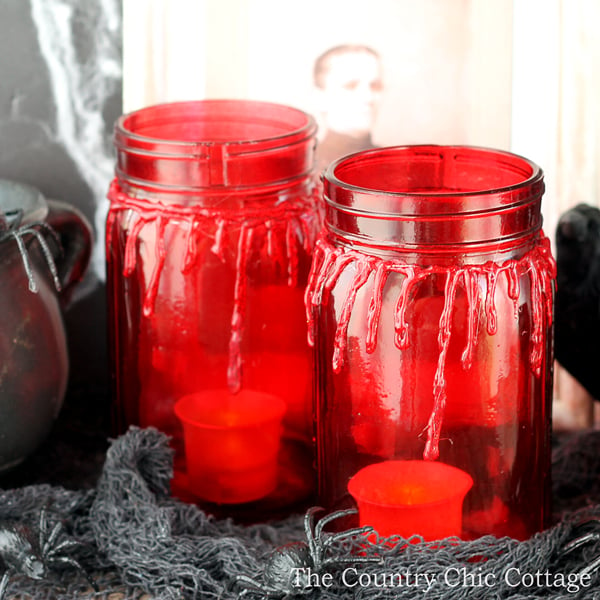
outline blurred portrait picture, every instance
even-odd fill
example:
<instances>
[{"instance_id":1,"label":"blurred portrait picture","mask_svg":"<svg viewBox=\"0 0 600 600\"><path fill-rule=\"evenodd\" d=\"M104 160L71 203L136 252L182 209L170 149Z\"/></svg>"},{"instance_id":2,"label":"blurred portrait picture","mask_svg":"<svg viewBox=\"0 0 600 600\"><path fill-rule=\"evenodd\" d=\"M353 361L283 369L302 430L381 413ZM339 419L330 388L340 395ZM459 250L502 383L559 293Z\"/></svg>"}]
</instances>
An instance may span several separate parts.
<instances>
[{"instance_id":1,"label":"blurred portrait picture","mask_svg":"<svg viewBox=\"0 0 600 600\"><path fill-rule=\"evenodd\" d=\"M330 162L347 154L361 150L373 148L372 133L376 121L383 88L383 70L381 58L377 51L367 45L351 44L343 44L328 49L315 60L313 74L315 93L315 115L319 124L319 142L317 148L317 168L322 171Z\"/></svg>"}]
</instances>

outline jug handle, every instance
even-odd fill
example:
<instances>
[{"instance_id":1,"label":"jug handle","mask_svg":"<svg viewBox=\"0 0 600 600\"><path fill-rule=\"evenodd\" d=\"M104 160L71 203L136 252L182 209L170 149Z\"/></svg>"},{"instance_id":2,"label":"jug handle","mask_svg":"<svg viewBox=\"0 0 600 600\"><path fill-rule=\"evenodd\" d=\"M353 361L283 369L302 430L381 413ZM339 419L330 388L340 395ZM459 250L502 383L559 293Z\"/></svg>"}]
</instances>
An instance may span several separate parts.
<instances>
[{"instance_id":1,"label":"jug handle","mask_svg":"<svg viewBox=\"0 0 600 600\"><path fill-rule=\"evenodd\" d=\"M85 216L77 209L71 205L57 200L47 200L48 210L46 221L56 232L59 236L63 252L57 259L56 264L59 278L62 288L60 296L64 305L68 304L75 285L83 278L89 263L91 254L93 235L91 227Z\"/></svg>"}]
</instances>

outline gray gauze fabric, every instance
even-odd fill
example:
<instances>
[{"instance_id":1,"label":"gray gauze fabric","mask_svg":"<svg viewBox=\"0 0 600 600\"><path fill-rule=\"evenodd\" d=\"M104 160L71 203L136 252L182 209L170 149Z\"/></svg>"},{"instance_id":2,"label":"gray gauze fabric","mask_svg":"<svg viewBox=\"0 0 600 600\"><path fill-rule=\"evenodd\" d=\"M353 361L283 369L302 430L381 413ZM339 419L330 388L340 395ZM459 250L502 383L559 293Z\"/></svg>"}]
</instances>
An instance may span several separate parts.
<instances>
[{"instance_id":1,"label":"gray gauze fabric","mask_svg":"<svg viewBox=\"0 0 600 600\"><path fill-rule=\"evenodd\" d=\"M18 573L10 573L5 598L18 594L36 599L97 598L116 600L197 598L284 597L368 599L415 598L439 599L482 598L512 599L539 598L600 598L600 579L594 569L588 579L579 576L600 554L600 524L593 521L600 518L600 432L591 431L572 436L555 448L553 464L555 525L525 541L487 536L473 541L450 539L426 543L419 539L367 540L363 537L337 539L325 548L326 565L310 579L311 587L302 589L299 578L278 576L267 593L238 578L243 575L262 585L273 552L293 561L283 565L304 566L285 545L291 542L306 542L303 514L280 521L247 526L209 516L196 506L178 501L170 496L173 456L166 436L154 429L132 428L109 447L102 475L94 491L74 491L43 485L0 491L0 519L5 526L37 534L42 510L47 516L49 531L59 524L60 532L54 541L77 540L77 546L65 546L59 554L75 559L90 575L100 591L93 590L83 573L71 563L55 564L47 578L37 581ZM564 550L569 542L589 533L589 540L569 553Z\"/></svg>"}]
</instances>

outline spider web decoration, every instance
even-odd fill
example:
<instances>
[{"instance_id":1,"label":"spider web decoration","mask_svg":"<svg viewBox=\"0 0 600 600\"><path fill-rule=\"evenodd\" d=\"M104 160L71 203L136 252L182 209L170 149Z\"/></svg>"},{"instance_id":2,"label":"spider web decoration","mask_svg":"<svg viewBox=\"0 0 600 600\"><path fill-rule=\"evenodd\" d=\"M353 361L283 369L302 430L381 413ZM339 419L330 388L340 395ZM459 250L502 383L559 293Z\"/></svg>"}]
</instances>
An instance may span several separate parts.
<instances>
[{"instance_id":1,"label":"spider web decoration","mask_svg":"<svg viewBox=\"0 0 600 600\"><path fill-rule=\"evenodd\" d=\"M41 249L42 253L52 277L56 291L61 291L62 287L59 279L58 272L52 251L42 233L45 232L54 240L56 247L62 250L60 239L57 233L51 226L44 222L35 222L18 227L13 224L6 230L0 231L0 242L13 239L17 245L20 254L22 259L23 265L27 278L29 291L33 293L38 293L39 289L31 263L25 239L32 237L36 239ZM0 212L0 219L2 215Z\"/></svg>"},{"instance_id":2,"label":"spider web decoration","mask_svg":"<svg viewBox=\"0 0 600 600\"><path fill-rule=\"evenodd\" d=\"M46 510L51 527L60 522L64 537L78 542L68 553L91 575L101 591L96 594L80 572L66 564L45 580L35 581L22 574L10 574L5 598L20 594L38 599L141 600L149 597L163 599L237 598L241 591L234 583L241 574L259 582L264 581L264 568L269 556L291 541L306 542L303 514L282 521L246 526L212 518L195 506L172 499L168 487L172 472L172 453L166 436L154 429L133 428L113 442L107 453L103 472L95 489L77 492L42 484L0 492L0 528L7 523L18 523L37 532L41 511ZM598 521L585 522L586 518L600 519L600 432L589 432L569 438L555 448L554 485L558 524L524 542L488 536L474 541L445 540L427 543L417 539L408 545L403 539L394 545L380 541L369 547L363 539L341 539L327 546L327 555L334 559L326 568L338 576L344 560L359 548L382 558L381 563L356 562L357 572L374 580L383 573L426 573L436 579L426 597L447 600L463 597L520 600L526 598L597 598L598 572L594 572L591 586L574 595L561 588L506 586L501 575L510 567L518 567L522 573L575 573L591 564L600 554ZM336 575L333 586L309 589L303 598L381 599L410 598L425 592L425 588L368 586L349 589ZM448 569L463 569L496 578L494 587L452 588L444 584L443 575ZM284 594L268 594L248 591L243 598L284 598ZM568 553L567 545L591 530L592 536ZM576 472L582 472L582 482L576 482Z\"/></svg>"},{"instance_id":3,"label":"spider web decoration","mask_svg":"<svg viewBox=\"0 0 600 600\"><path fill-rule=\"evenodd\" d=\"M106 102L118 89L122 76L120 35L121 31L120 0L31 0L31 11L33 22L37 30L40 52L47 66L56 112L54 127L51 135L64 146L80 174L92 192L96 208L94 223L97 241L104 239L104 223L108 209L107 186L112 177L114 166L111 142L112 129L106 126L103 113ZM95 244L92 265L98 278L104 280L105 273L103 244Z\"/></svg>"}]
</instances>

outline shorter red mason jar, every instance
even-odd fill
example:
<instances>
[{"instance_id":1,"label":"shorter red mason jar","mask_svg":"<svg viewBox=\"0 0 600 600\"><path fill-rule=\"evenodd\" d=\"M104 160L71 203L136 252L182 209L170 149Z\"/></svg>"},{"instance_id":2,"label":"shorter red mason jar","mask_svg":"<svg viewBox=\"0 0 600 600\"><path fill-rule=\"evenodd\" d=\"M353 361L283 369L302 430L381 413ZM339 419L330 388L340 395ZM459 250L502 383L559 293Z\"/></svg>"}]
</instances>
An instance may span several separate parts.
<instances>
[{"instance_id":1,"label":"shorter red mason jar","mask_svg":"<svg viewBox=\"0 0 600 600\"><path fill-rule=\"evenodd\" d=\"M131 424L156 427L170 435L175 453L174 491L207 507L211 512L253 519L305 501L313 491L311 388L312 372L303 300L319 219L315 206L314 152L316 127L312 117L294 108L270 103L236 100L208 100L151 106L119 118L115 132L117 155L116 177L110 188L106 246L108 270L109 317L117 431Z\"/></svg>"},{"instance_id":2,"label":"shorter red mason jar","mask_svg":"<svg viewBox=\"0 0 600 600\"><path fill-rule=\"evenodd\" d=\"M317 246L305 300L316 365L316 400L315 409L320 503L332 509L358 505L360 525L374 525L382 535L419 533L431 540L457 534L467 539L489 534L523 539L546 526L549 515L550 447L552 372L552 329L555 264L541 228L542 171L530 161L510 153L475 147L410 146L377 149L350 155L331 164L324 174L325 226Z\"/></svg>"}]
</instances>

